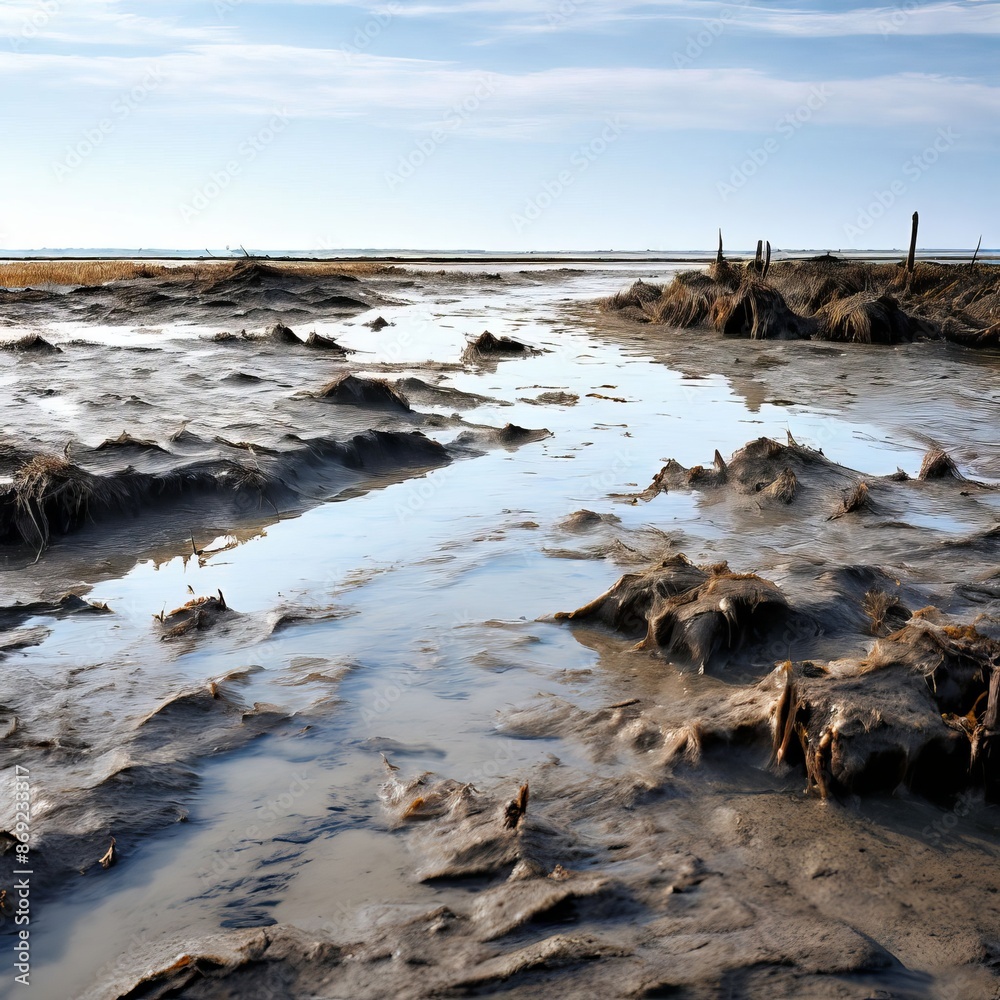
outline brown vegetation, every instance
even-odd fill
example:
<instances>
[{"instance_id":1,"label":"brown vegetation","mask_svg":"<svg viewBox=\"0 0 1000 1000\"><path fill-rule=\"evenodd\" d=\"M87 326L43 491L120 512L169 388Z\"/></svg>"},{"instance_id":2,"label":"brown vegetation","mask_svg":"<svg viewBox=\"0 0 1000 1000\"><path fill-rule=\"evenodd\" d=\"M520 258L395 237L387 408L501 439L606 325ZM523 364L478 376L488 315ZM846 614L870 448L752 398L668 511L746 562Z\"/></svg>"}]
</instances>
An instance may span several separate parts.
<instances>
[{"instance_id":1,"label":"brown vegetation","mask_svg":"<svg viewBox=\"0 0 1000 1000\"><path fill-rule=\"evenodd\" d=\"M899 308L898 301L890 295L884 294L875 297L865 291L845 298L839 298L825 304L817 314L820 320L819 339L866 344L885 344L889 345L912 340L919 330L918 325Z\"/></svg>"},{"instance_id":2,"label":"brown vegetation","mask_svg":"<svg viewBox=\"0 0 1000 1000\"><path fill-rule=\"evenodd\" d=\"M914 615L901 629L879 640L864 660L843 660L820 667L814 664L784 665L782 688L771 712L774 754L777 761L804 764L810 786L824 798L838 790L857 793L891 791L901 784L937 799L953 795L970 780L977 784L984 776L975 774L975 734L990 732L990 705L995 705L1000 686L994 679L1000 645L970 627L942 626ZM996 782L995 761L990 761L986 780L988 796Z\"/></svg>"},{"instance_id":3,"label":"brown vegetation","mask_svg":"<svg viewBox=\"0 0 1000 1000\"><path fill-rule=\"evenodd\" d=\"M216 281L237 277L249 267L261 267L276 275L284 274L311 277L323 277L341 274L362 275L376 275L390 273L400 270L397 266L370 261L342 261L288 262L272 259L264 263L253 257L233 261L227 260L172 264L126 260L100 260L90 261L44 260L14 261L0 264L0 288L22 288L40 285L96 286L115 281L130 281L139 279L194 280Z\"/></svg>"},{"instance_id":4,"label":"brown vegetation","mask_svg":"<svg viewBox=\"0 0 1000 1000\"><path fill-rule=\"evenodd\" d=\"M20 288L46 284L69 286L93 286L115 281L162 277L176 270L162 265L123 260L103 261L18 261L0 264L0 288Z\"/></svg>"},{"instance_id":5,"label":"brown vegetation","mask_svg":"<svg viewBox=\"0 0 1000 1000\"><path fill-rule=\"evenodd\" d=\"M788 611L788 605L778 586L753 574L733 574L726 563L697 567L682 554L676 554L649 571L624 576L605 594L574 612L556 614L556 619L578 621L595 620L627 634L645 636L636 648L659 650L694 663L702 672L717 651L736 651L753 632L768 628Z\"/></svg>"},{"instance_id":6,"label":"brown vegetation","mask_svg":"<svg viewBox=\"0 0 1000 1000\"><path fill-rule=\"evenodd\" d=\"M705 271L680 271L667 286L640 282L598 303L599 308L633 322L680 328L712 326L726 335L757 339L814 337L847 343L895 344L921 337L941 337L973 347L1000 345L1000 271L994 265L918 263L911 272L896 264L845 260L829 255L802 260L768 262L759 253L755 261L739 262L720 257Z\"/></svg>"}]
</instances>

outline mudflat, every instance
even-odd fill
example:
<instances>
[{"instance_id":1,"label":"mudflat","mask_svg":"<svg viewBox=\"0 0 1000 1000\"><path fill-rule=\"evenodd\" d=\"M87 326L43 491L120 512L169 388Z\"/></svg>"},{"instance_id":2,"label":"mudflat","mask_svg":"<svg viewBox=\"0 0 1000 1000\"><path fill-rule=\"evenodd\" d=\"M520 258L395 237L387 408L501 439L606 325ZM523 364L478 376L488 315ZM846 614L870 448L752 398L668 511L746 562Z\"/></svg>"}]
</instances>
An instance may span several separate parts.
<instances>
[{"instance_id":1,"label":"mudflat","mask_svg":"<svg viewBox=\"0 0 1000 1000\"><path fill-rule=\"evenodd\" d=\"M461 263L92 262L0 265L0 559L0 750L30 785L32 981L41 997L379 997L480 996L993 998L1000 989L1000 669L1000 453L996 441L1000 277L995 264L881 263L823 259L717 261L708 268L643 262ZM14 801L4 801L2 890L23 863Z\"/></svg>"}]
</instances>

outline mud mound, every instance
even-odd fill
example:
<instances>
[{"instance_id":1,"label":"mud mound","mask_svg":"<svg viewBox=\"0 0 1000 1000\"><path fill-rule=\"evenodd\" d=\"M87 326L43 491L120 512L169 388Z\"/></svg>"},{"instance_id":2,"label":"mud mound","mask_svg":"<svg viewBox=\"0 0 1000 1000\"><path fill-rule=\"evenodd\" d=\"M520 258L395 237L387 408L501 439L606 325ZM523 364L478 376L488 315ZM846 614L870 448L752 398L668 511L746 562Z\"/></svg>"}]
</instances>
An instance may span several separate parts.
<instances>
[{"instance_id":1,"label":"mud mound","mask_svg":"<svg viewBox=\"0 0 1000 1000\"><path fill-rule=\"evenodd\" d=\"M490 397L468 392L443 385L431 384L414 376L399 380L394 386L398 392L427 405L442 406L449 406L459 410L470 409L485 405L510 406L510 403Z\"/></svg>"},{"instance_id":2,"label":"mud mound","mask_svg":"<svg viewBox=\"0 0 1000 1000\"><path fill-rule=\"evenodd\" d=\"M134 437L125 430L118 437L106 439L100 444L95 447L94 451L112 451L123 450L151 451L166 453L166 449L162 448L157 442L149 439L139 439Z\"/></svg>"},{"instance_id":3,"label":"mud mound","mask_svg":"<svg viewBox=\"0 0 1000 1000\"><path fill-rule=\"evenodd\" d=\"M360 378L350 374L346 374L327 384L316 393L316 397L338 405L362 406L372 409L390 410L399 413L410 413L411 409L408 399L384 380Z\"/></svg>"},{"instance_id":4,"label":"mud mound","mask_svg":"<svg viewBox=\"0 0 1000 1000\"><path fill-rule=\"evenodd\" d=\"M645 311L647 307L658 301L663 293L662 286L647 283L639 279L631 286L627 290L621 291L607 298L599 300L599 306L606 311L620 313L645 322L649 322L649 314Z\"/></svg>"},{"instance_id":5,"label":"mud mound","mask_svg":"<svg viewBox=\"0 0 1000 1000\"><path fill-rule=\"evenodd\" d=\"M939 480L944 479L963 480L954 461L942 449L932 449L924 456L918 476L919 480Z\"/></svg>"},{"instance_id":6,"label":"mud mound","mask_svg":"<svg viewBox=\"0 0 1000 1000\"><path fill-rule=\"evenodd\" d=\"M727 290L714 277L700 271L681 271L668 286L659 286L638 281L627 290L600 301L598 306L604 311L618 313L634 321L683 328L695 326L706 321L716 299Z\"/></svg>"},{"instance_id":7,"label":"mud mound","mask_svg":"<svg viewBox=\"0 0 1000 1000\"><path fill-rule=\"evenodd\" d=\"M130 492L122 480L94 476L65 459L51 456L37 456L16 471L11 485L0 488L0 541L20 541L40 551L47 546L52 534L66 534L77 529L95 509L120 510L129 502Z\"/></svg>"},{"instance_id":8,"label":"mud mound","mask_svg":"<svg viewBox=\"0 0 1000 1000\"><path fill-rule=\"evenodd\" d=\"M50 343L37 334L30 334L15 340L0 340L0 351L7 351L13 353L27 355L48 355L62 353L61 349Z\"/></svg>"},{"instance_id":9,"label":"mud mound","mask_svg":"<svg viewBox=\"0 0 1000 1000\"><path fill-rule=\"evenodd\" d=\"M173 520L175 510L185 503L224 513L229 520L260 518L263 513L281 514L277 505L298 510L315 489L322 490L328 482L339 491L344 486L344 470L382 474L449 464L451 457L445 447L419 433L370 430L344 441L326 438L304 440L292 437L282 452L254 448L249 462L220 459L179 463L173 458L171 467L161 472L143 472L131 467L100 476L62 457L35 456L15 469L12 483L0 485L0 544L28 546L39 555L54 537L72 533L91 523L112 521L127 516L156 514L184 539L190 530ZM303 495L300 484L311 486Z\"/></svg>"},{"instance_id":10,"label":"mud mound","mask_svg":"<svg viewBox=\"0 0 1000 1000\"><path fill-rule=\"evenodd\" d=\"M737 652L751 636L761 637L785 618L789 609L787 601L777 586L752 574L746 575L719 573L696 588L654 604L648 616L649 632L639 648L658 649L668 656L678 656L696 665L702 673L716 652Z\"/></svg>"},{"instance_id":11,"label":"mud mound","mask_svg":"<svg viewBox=\"0 0 1000 1000\"><path fill-rule=\"evenodd\" d=\"M304 342L305 346L309 348L330 352L335 354L346 355L348 351L333 339L311 332Z\"/></svg>"},{"instance_id":12,"label":"mud mound","mask_svg":"<svg viewBox=\"0 0 1000 1000\"><path fill-rule=\"evenodd\" d=\"M1000 652L1000 645L967 626L936 625L924 618L914 618L902 629L877 642L866 659L838 661L819 668L783 666L784 683L773 712L775 759L804 765L811 786L824 797L834 792L889 792L902 783L936 800L956 794L971 780L994 787L996 762L978 748L995 738L989 725L991 683Z\"/></svg>"},{"instance_id":13,"label":"mud mound","mask_svg":"<svg viewBox=\"0 0 1000 1000\"><path fill-rule=\"evenodd\" d=\"M428 828L417 839L418 849L425 857L416 874L422 882L446 879L492 877L501 872L511 872L522 857L521 815L513 822L508 822L506 802L482 795L474 786L447 779L431 780L434 776L425 774L403 782L394 775L379 790L379 796L399 824L429 824Z\"/></svg>"},{"instance_id":14,"label":"mud mound","mask_svg":"<svg viewBox=\"0 0 1000 1000\"><path fill-rule=\"evenodd\" d=\"M266 331L262 338L277 344L283 344L301 346L303 343L301 339L296 336L292 329L281 323L275 324Z\"/></svg>"},{"instance_id":15,"label":"mud mound","mask_svg":"<svg viewBox=\"0 0 1000 1000\"><path fill-rule=\"evenodd\" d=\"M703 322L708 318L717 299L725 290L714 280L701 272L682 272L663 291L659 298L649 303L645 309L652 323L683 328L691 327Z\"/></svg>"},{"instance_id":16,"label":"mud mound","mask_svg":"<svg viewBox=\"0 0 1000 1000\"><path fill-rule=\"evenodd\" d=\"M228 264L216 265L212 270L205 272L203 289L207 292L217 293L221 290L242 287L259 288L266 282L280 277L282 272L276 267L253 260L247 259Z\"/></svg>"},{"instance_id":17,"label":"mud mound","mask_svg":"<svg viewBox=\"0 0 1000 1000\"><path fill-rule=\"evenodd\" d=\"M786 505L792 503L799 494L801 481L818 479L832 484L847 477L851 474L830 462L819 452L799 445L791 438L786 446L769 438L759 438L733 454L727 463L717 450L711 467L695 466L689 469L672 460L665 465L641 495L645 500L672 489L710 490L727 487L739 494Z\"/></svg>"},{"instance_id":18,"label":"mud mound","mask_svg":"<svg viewBox=\"0 0 1000 1000\"><path fill-rule=\"evenodd\" d=\"M472 362L479 360L490 359L496 360L517 357L525 357L535 353L533 349L522 343L506 336L496 337L487 330L468 345L463 354L463 359Z\"/></svg>"},{"instance_id":19,"label":"mud mound","mask_svg":"<svg viewBox=\"0 0 1000 1000\"><path fill-rule=\"evenodd\" d=\"M561 391L551 391L547 392L543 392L533 399L529 398L523 398L518 401L529 403L532 405L542 405L575 406L579 401L579 397L577 394Z\"/></svg>"},{"instance_id":20,"label":"mud mound","mask_svg":"<svg viewBox=\"0 0 1000 1000\"><path fill-rule=\"evenodd\" d=\"M111 610L105 605L86 601L77 595L67 594L56 602L44 601L32 602L25 604L17 603L0 608L0 631L11 630L36 617L61 617L79 614L112 614Z\"/></svg>"},{"instance_id":21,"label":"mud mound","mask_svg":"<svg viewBox=\"0 0 1000 1000\"><path fill-rule=\"evenodd\" d=\"M620 525L622 519L612 514L602 514L589 510L581 510L575 512L559 523L560 530L571 532L585 532L606 525Z\"/></svg>"},{"instance_id":22,"label":"mud mound","mask_svg":"<svg viewBox=\"0 0 1000 1000\"><path fill-rule=\"evenodd\" d=\"M346 467L356 469L382 470L386 468L433 467L448 464L451 460L448 450L438 442L428 438L420 432L385 432L370 430L353 438L337 449Z\"/></svg>"},{"instance_id":23,"label":"mud mound","mask_svg":"<svg viewBox=\"0 0 1000 1000\"><path fill-rule=\"evenodd\" d=\"M658 602L692 591L710 579L714 568L704 568L694 565L681 553L665 560L658 566L641 573L627 574L620 579L604 594L573 612L560 612L555 615L556 620L583 621L596 621L624 634L636 637L646 635L649 627L649 617Z\"/></svg>"},{"instance_id":24,"label":"mud mound","mask_svg":"<svg viewBox=\"0 0 1000 1000\"><path fill-rule=\"evenodd\" d=\"M920 327L900 309L898 301L890 295L884 294L875 297L865 291L849 297L837 299L824 305L817 314L820 324L816 335L819 339L850 343L891 345L912 341L920 332Z\"/></svg>"},{"instance_id":25,"label":"mud mound","mask_svg":"<svg viewBox=\"0 0 1000 1000\"><path fill-rule=\"evenodd\" d=\"M726 336L756 339L801 339L809 337L812 332L812 324L804 318L797 315L789 308L781 294L773 287L754 277L750 277L734 292L721 295L713 302L710 313L710 320L715 329Z\"/></svg>"},{"instance_id":26,"label":"mud mound","mask_svg":"<svg viewBox=\"0 0 1000 1000\"><path fill-rule=\"evenodd\" d=\"M170 612L161 616L159 620L164 631L161 639L166 641L175 639L195 631L206 631L213 628L222 621L234 617L236 613L229 609L220 589L218 596L197 598Z\"/></svg>"},{"instance_id":27,"label":"mud mound","mask_svg":"<svg viewBox=\"0 0 1000 1000\"><path fill-rule=\"evenodd\" d=\"M486 428L464 431L455 439L452 446L464 451L471 451L499 446L510 449L514 449L526 444L540 441L552 436L552 432L546 429L531 429L508 423L502 428Z\"/></svg>"}]
</instances>

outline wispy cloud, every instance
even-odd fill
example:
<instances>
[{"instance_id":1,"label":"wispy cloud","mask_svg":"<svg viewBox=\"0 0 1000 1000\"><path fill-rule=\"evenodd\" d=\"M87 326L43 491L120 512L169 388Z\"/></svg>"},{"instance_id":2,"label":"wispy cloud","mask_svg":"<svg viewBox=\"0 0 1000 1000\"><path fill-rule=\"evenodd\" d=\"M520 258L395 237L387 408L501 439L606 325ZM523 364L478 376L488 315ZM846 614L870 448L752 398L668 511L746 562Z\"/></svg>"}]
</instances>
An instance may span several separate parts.
<instances>
[{"instance_id":1,"label":"wispy cloud","mask_svg":"<svg viewBox=\"0 0 1000 1000\"><path fill-rule=\"evenodd\" d=\"M558 138L565 130L621 114L632 128L652 130L693 129L740 131L770 130L780 116L796 108L817 85L832 92L820 124L890 126L932 121L994 131L1000 123L1000 87L974 80L909 72L857 79L794 80L745 68L692 69L568 67L521 73L497 73L443 62L346 53L341 50L272 45L198 44L156 58L166 82L157 98L161 107L185 109L188 114L228 113L261 114L282 106L295 116L324 119L357 118L388 128L425 131L440 123L455 106L489 79L494 96L464 131L475 136ZM129 84L146 65L143 56L28 54L0 53L0 75L47 89L72 91L82 86L113 91Z\"/></svg>"},{"instance_id":2,"label":"wispy cloud","mask_svg":"<svg viewBox=\"0 0 1000 1000\"><path fill-rule=\"evenodd\" d=\"M74 46L153 46L158 48L175 43L223 40L233 37L233 29L221 24L186 24L181 17L151 17L131 9L136 5L120 0L8 0L0 6L0 37L5 36L13 42L31 42L33 47L47 43L70 44Z\"/></svg>"},{"instance_id":3,"label":"wispy cloud","mask_svg":"<svg viewBox=\"0 0 1000 1000\"><path fill-rule=\"evenodd\" d=\"M740 7L743 28L773 35L793 37L831 37L885 35L890 24L894 33L914 35L1000 34L1000 4L994 0L941 0L935 3L906 0L893 4L878 4L843 10L824 10L819 2L792 8L784 4L725 2L713 5L702 0L504 0L454 0L450 2L397 3L394 15L408 19L478 17L487 19L502 32L578 32L600 30L611 24L639 21L701 21L717 16L724 7ZM352 8L367 12L384 10L388 4L374 0L285 0L283 6L301 5ZM273 5L274 0L239 0L243 3Z\"/></svg>"}]
</instances>

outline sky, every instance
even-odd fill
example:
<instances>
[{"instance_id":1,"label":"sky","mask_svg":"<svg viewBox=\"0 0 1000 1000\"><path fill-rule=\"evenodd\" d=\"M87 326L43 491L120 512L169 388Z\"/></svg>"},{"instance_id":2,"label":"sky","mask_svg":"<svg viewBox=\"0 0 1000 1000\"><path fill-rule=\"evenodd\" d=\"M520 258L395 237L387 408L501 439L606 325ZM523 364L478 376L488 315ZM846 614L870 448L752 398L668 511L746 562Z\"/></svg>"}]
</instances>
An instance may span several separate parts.
<instances>
[{"instance_id":1,"label":"sky","mask_svg":"<svg viewBox=\"0 0 1000 1000\"><path fill-rule=\"evenodd\" d=\"M728 248L744 250L764 238L781 249L887 249L907 246L912 211L920 210L922 248L1000 247L1000 0L906 0L893 6L812 0L717 3L706 0L264 0L5 0L0 6L0 81L5 155L1 159L0 248L168 248L514 250L713 250L721 227Z\"/></svg>"}]
</instances>

